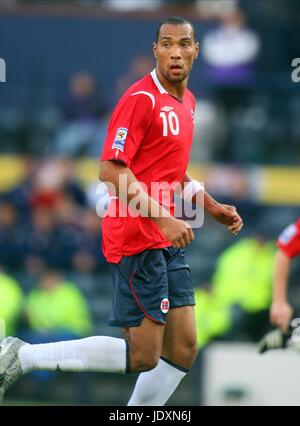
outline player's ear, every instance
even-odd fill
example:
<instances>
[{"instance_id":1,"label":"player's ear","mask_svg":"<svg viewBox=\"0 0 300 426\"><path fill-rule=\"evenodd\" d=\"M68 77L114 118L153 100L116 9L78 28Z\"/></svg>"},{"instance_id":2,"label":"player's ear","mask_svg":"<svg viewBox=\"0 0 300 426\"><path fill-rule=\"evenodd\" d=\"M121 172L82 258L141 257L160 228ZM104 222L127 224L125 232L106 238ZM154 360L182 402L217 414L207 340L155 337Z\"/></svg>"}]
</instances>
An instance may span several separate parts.
<instances>
[{"instance_id":1,"label":"player's ear","mask_svg":"<svg viewBox=\"0 0 300 426\"><path fill-rule=\"evenodd\" d=\"M195 59L197 59L199 54L200 48L199 42L196 42L195 47L196 52L195 55Z\"/></svg>"},{"instance_id":2,"label":"player's ear","mask_svg":"<svg viewBox=\"0 0 300 426\"><path fill-rule=\"evenodd\" d=\"M153 54L155 58L156 60L157 58L157 43L155 42L153 42Z\"/></svg>"}]
</instances>

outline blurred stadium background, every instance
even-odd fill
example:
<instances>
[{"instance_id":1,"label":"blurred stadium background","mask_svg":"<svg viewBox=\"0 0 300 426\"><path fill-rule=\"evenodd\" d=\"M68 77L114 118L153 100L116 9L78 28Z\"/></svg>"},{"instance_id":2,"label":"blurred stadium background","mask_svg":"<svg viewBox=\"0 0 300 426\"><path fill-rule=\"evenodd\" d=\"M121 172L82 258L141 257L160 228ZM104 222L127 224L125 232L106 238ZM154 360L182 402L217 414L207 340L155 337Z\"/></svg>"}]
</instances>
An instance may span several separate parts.
<instances>
[{"instance_id":1,"label":"blurred stadium background","mask_svg":"<svg viewBox=\"0 0 300 426\"><path fill-rule=\"evenodd\" d=\"M6 61L6 83L0 83L0 316L5 321L7 334L13 334L32 342L42 342L85 336L93 333L119 336L119 331L107 326L111 295L111 282L101 250L101 230L95 207L101 195L96 193L99 159L109 117L118 98L129 85L154 67L151 49L158 23L165 17L179 15L191 19L196 28L201 47L201 58L195 64L189 84L197 99L196 128L190 171L195 178L205 182L207 189L220 201L237 205L245 221L245 228L238 238L232 238L223 228L206 217L204 227L196 231L198 239L187 250L197 296L197 318L199 354L194 370L180 386L170 401L171 405L288 403L300 401L293 388L297 359L288 354L257 360L254 344L269 329L268 316L272 286L272 267L276 237L285 226L300 216L300 84L292 81L292 60L300 56L300 3L296 0L98 0L50 1L2 0L0 4L0 57ZM7 394L6 404L68 404L125 405L137 377L99 374L40 373L25 376ZM300 263L294 262L290 282L290 299L297 315L300 311ZM283 365L281 375L272 386L272 371ZM282 401L274 388L285 390Z\"/></svg>"}]
</instances>

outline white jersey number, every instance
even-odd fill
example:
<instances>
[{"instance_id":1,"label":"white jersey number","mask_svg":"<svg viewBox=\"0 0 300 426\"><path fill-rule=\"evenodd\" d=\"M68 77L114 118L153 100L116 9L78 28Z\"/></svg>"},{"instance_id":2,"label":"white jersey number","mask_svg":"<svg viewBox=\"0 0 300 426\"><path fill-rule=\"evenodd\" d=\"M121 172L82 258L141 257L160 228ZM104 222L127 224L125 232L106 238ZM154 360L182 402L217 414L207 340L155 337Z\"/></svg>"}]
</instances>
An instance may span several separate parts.
<instances>
[{"instance_id":1,"label":"white jersey number","mask_svg":"<svg viewBox=\"0 0 300 426\"><path fill-rule=\"evenodd\" d=\"M161 119L162 117L163 125L163 136L168 136L169 130L170 128L171 133L176 136L178 135L180 130L179 121L178 117L174 111L170 111L168 114L165 112L161 112L160 115Z\"/></svg>"}]
</instances>

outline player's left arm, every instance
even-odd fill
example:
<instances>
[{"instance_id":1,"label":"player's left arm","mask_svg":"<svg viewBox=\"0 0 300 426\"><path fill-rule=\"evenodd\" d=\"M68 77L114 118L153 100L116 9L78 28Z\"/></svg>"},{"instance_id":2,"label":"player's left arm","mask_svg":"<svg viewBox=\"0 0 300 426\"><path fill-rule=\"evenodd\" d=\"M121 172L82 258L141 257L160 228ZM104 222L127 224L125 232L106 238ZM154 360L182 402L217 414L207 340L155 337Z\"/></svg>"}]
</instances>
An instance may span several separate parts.
<instances>
[{"instance_id":1,"label":"player's left arm","mask_svg":"<svg viewBox=\"0 0 300 426\"><path fill-rule=\"evenodd\" d=\"M196 189L196 193L192 197L192 202L198 206L203 208L217 221L222 224L227 226L228 230L234 235L237 235L241 230L243 226L243 221L239 214L234 206L223 204L216 201L209 193L205 191L203 187L197 183ZM183 186L188 184L192 186L194 181L192 179L188 174L186 174L183 182Z\"/></svg>"}]
</instances>

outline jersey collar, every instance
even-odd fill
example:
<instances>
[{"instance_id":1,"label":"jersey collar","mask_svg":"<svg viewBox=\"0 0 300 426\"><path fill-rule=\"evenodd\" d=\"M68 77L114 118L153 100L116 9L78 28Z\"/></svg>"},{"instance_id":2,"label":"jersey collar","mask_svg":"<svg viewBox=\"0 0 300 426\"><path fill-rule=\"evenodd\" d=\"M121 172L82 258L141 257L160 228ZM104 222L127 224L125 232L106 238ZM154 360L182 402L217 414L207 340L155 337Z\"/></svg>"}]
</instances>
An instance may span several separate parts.
<instances>
[{"instance_id":1,"label":"jersey collar","mask_svg":"<svg viewBox=\"0 0 300 426\"><path fill-rule=\"evenodd\" d=\"M168 94L168 92L164 89L159 80L157 76L156 69L152 69L154 70L150 73L153 80L156 86L161 94Z\"/></svg>"}]
</instances>

